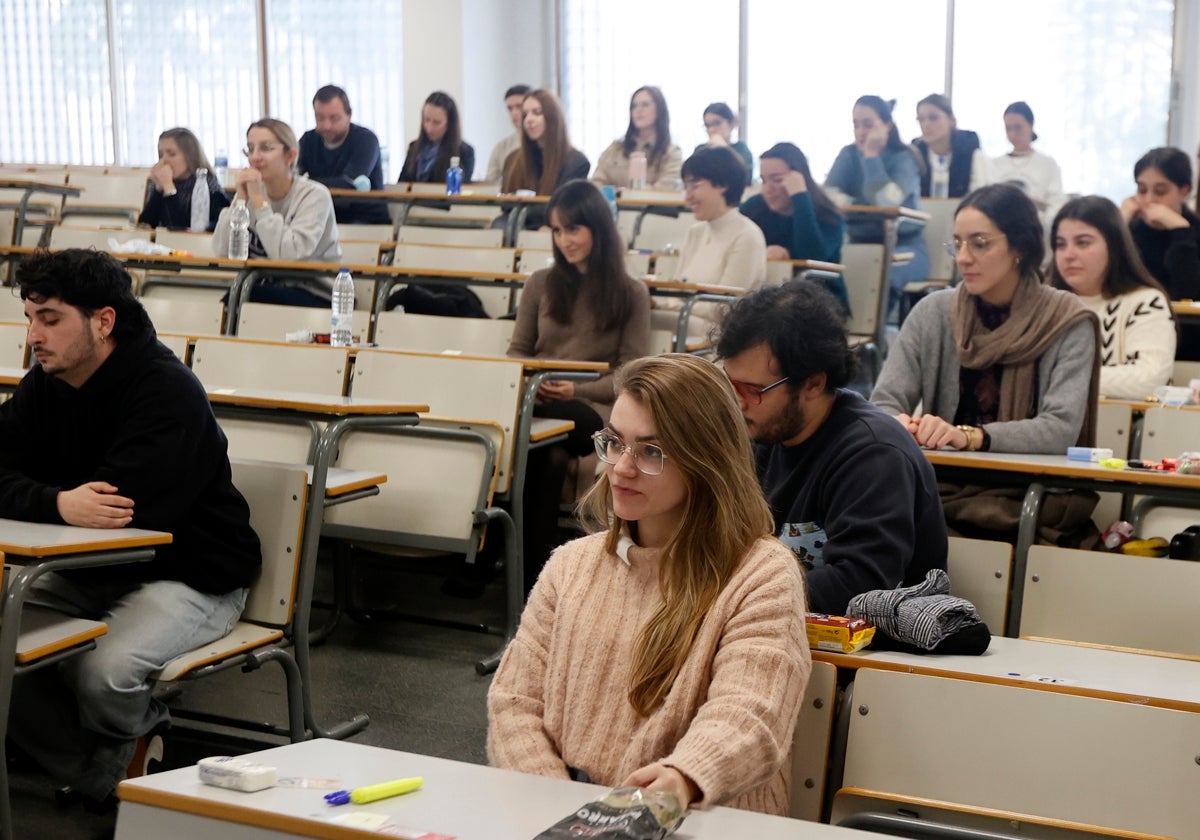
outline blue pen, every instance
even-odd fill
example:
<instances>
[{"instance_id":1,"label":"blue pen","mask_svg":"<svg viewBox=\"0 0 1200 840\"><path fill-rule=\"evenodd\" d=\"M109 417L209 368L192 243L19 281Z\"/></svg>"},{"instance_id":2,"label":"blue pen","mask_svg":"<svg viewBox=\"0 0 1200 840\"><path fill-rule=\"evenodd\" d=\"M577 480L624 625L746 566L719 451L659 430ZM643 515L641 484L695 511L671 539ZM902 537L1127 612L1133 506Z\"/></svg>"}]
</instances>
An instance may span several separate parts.
<instances>
[{"instance_id":1,"label":"blue pen","mask_svg":"<svg viewBox=\"0 0 1200 840\"><path fill-rule=\"evenodd\" d=\"M417 790L423 786L423 777L410 777L363 787L356 788L350 791L342 790L335 791L324 796L325 801L332 806L338 806L351 803L358 804L365 804L382 799L400 795Z\"/></svg>"}]
</instances>

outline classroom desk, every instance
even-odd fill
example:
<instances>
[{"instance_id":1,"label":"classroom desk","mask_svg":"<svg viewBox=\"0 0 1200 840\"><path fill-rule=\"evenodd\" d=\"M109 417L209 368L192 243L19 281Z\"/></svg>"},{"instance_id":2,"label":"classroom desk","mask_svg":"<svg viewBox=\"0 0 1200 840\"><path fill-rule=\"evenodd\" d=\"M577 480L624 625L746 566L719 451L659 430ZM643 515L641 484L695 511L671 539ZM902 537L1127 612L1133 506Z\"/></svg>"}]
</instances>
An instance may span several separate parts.
<instances>
[{"instance_id":1,"label":"classroom desk","mask_svg":"<svg viewBox=\"0 0 1200 840\"><path fill-rule=\"evenodd\" d=\"M697 302L705 302L728 303L745 294L746 290L740 287L711 284L701 284L680 280L669 280L644 277L643 280L651 295L656 296L685 298L679 313L676 334L673 348L674 352L687 352L688 324L692 310Z\"/></svg>"},{"instance_id":2,"label":"classroom desk","mask_svg":"<svg viewBox=\"0 0 1200 840\"><path fill-rule=\"evenodd\" d=\"M1192 660L1052 641L993 636L987 652L979 656L953 655L922 655L869 648L851 654L812 650L813 661L827 662L842 670L876 669L943 677L1077 695L1192 712L1200 712L1200 663Z\"/></svg>"},{"instance_id":3,"label":"classroom desk","mask_svg":"<svg viewBox=\"0 0 1200 840\"><path fill-rule=\"evenodd\" d=\"M29 200L34 193L44 193L61 197L77 197L81 195L82 189L61 184L39 181L35 179L0 178L0 189L16 189L23 190L23 194L17 205L13 236L13 243L3 243L21 245L23 237Z\"/></svg>"},{"instance_id":4,"label":"classroom desk","mask_svg":"<svg viewBox=\"0 0 1200 840\"><path fill-rule=\"evenodd\" d=\"M1034 542L1041 505L1047 488L1077 489L1125 494L1141 494L1200 506L1200 476L1154 471L1106 469L1094 463L1071 461L1064 456L941 450L925 450L926 457L935 468L940 479L971 483L1026 486L1013 562L1012 585L1007 627L1008 636L1018 636L1029 548Z\"/></svg>"},{"instance_id":5,"label":"classroom desk","mask_svg":"<svg viewBox=\"0 0 1200 840\"><path fill-rule=\"evenodd\" d=\"M515 247L516 240L530 206L547 204L550 197L545 195L523 196L508 194L473 192L470 184L463 185L463 193L451 196L441 192L416 192L411 190L412 185L408 184L406 189L390 189L366 191L335 188L329 191L334 198L352 198L358 200L373 200L399 205L396 226L404 225L413 207L418 205L435 207L458 206L470 206L497 207L509 211L504 230L503 242L506 247Z\"/></svg>"},{"instance_id":6,"label":"classroom desk","mask_svg":"<svg viewBox=\"0 0 1200 840\"><path fill-rule=\"evenodd\" d=\"M7 732L12 684L17 668L16 656L22 627L24 607L35 582L44 574L68 569L150 561L154 557L154 546L171 543L173 537L169 533L130 528L116 529L98 529L0 519L0 550L9 558L27 563L13 569L3 600L3 611L0 617L0 840L13 839L11 805L8 795L8 780L5 743ZM74 647L50 654L36 662L38 666L49 664L79 652L80 648Z\"/></svg>"},{"instance_id":7,"label":"classroom desk","mask_svg":"<svg viewBox=\"0 0 1200 840\"><path fill-rule=\"evenodd\" d=\"M1200 322L1200 301L1184 300L1171 302L1172 311L1181 322Z\"/></svg>"},{"instance_id":8,"label":"classroom desk","mask_svg":"<svg viewBox=\"0 0 1200 840\"><path fill-rule=\"evenodd\" d=\"M396 778L421 775L425 786L415 792L361 806L326 807L321 789L274 788L250 794L203 785L198 780L196 767L189 767L121 782L117 792L121 800L115 837L120 840L170 836L174 840L243 840L294 837L342 839L378 837L389 833L386 827L365 828L330 822L356 813L384 815L388 824L468 840L528 840L588 802L605 796L607 788L341 741L313 740L251 754L253 760L277 766L280 777L334 778L346 789ZM728 808L719 807L690 813L673 836L682 840L728 840L733 837L766 840L866 840L879 835Z\"/></svg>"},{"instance_id":9,"label":"classroom desk","mask_svg":"<svg viewBox=\"0 0 1200 840\"><path fill-rule=\"evenodd\" d=\"M364 728L370 720L364 714L329 728L322 727L316 721L311 698L311 666L309 629L317 554L325 507L346 502L377 492L369 486L329 494L331 474L341 438L350 430L383 429L417 425L419 412L428 411L428 405L415 403L239 388L214 388L207 391L217 415L239 417L263 421L298 419L310 423L314 438L311 451L310 498L322 500L320 504L310 503L305 513L302 551L298 574L293 640L296 663L302 675L305 724L317 737L345 737ZM322 430L316 426L319 422L328 423Z\"/></svg>"},{"instance_id":10,"label":"classroom desk","mask_svg":"<svg viewBox=\"0 0 1200 840\"><path fill-rule=\"evenodd\" d=\"M1130 460L1139 458L1144 430L1145 415L1147 411L1159 408L1166 410L1177 410L1193 412L1198 412L1196 420L1200 425L1200 406L1166 406L1156 401L1148 400L1125 400L1113 398L1101 397L1097 402L1102 406L1113 406L1127 408L1130 413L1129 435L1127 456ZM1114 450L1114 454L1118 457L1125 457L1125 455Z\"/></svg>"}]
</instances>

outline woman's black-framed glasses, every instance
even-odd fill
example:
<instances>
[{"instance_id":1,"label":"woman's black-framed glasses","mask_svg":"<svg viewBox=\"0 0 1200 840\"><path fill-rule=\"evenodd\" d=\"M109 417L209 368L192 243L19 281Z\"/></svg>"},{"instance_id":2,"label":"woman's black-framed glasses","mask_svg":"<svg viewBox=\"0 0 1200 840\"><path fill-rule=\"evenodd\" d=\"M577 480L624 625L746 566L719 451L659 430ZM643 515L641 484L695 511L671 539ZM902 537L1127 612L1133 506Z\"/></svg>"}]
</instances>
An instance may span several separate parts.
<instances>
[{"instance_id":1,"label":"woman's black-framed glasses","mask_svg":"<svg viewBox=\"0 0 1200 840\"><path fill-rule=\"evenodd\" d=\"M627 444L614 432L606 429L592 434L597 456L605 463L616 464L626 452L630 453L636 467L641 473L651 476L661 475L665 466L666 456L661 447L653 443L639 442Z\"/></svg>"},{"instance_id":2,"label":"woman's black-framed glasses","mask_svg":"<svg viewBox=\"0 0 1200 840\"><path fill-rule=\"evenodd\" d=\"M766 386L760 386L729 378L730 383L739 396L752 405L760 405L763 399L763 395L789 381L791 377L786 376Z\"/></svg>"}]
</instances>

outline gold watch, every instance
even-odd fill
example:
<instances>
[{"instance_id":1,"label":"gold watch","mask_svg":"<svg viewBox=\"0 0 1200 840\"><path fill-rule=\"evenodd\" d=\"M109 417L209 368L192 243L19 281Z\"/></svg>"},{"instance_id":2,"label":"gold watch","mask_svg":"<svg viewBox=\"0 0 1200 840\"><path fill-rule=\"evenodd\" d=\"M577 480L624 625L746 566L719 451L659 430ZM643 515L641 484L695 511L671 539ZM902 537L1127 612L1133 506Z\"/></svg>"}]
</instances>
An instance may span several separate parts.
<instances>
[{"instance_id":1,"label":"gold watch","mask_svg":"<svg viewBox=\"0 0 1200 840\"><path fill-rule=\"evenodd\" d=\"M980 430L979 427L968 425L958 425L957 428L965 434L967 443L964 451L977 451L978 447L974 445L974 433Z\"/></svg>"}]
</instances>

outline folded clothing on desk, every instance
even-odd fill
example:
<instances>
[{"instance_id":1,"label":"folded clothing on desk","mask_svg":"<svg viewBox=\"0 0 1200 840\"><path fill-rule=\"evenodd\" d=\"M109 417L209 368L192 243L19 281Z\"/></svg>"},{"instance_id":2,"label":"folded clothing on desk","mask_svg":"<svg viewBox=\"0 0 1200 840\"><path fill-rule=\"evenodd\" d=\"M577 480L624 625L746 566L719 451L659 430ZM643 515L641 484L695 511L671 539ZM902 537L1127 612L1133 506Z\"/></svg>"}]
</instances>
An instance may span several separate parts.
<instances>
[{"instance_id":1,"label":"folded clothing on desk","mask_svg":"<svg viewBox=\"0 0 1200 840\"><path fill-rule=\"evenodd\" d=\"M848 604L847 616L866 619L877 627L874 647L895 649L918 653L961 654L982 655L990 642L990 632L972 602L950 595L950 582L945 570L931 569L922 583L913 586L888 590L874 590L854 596Z\"/></svg>"}]
</instances>

